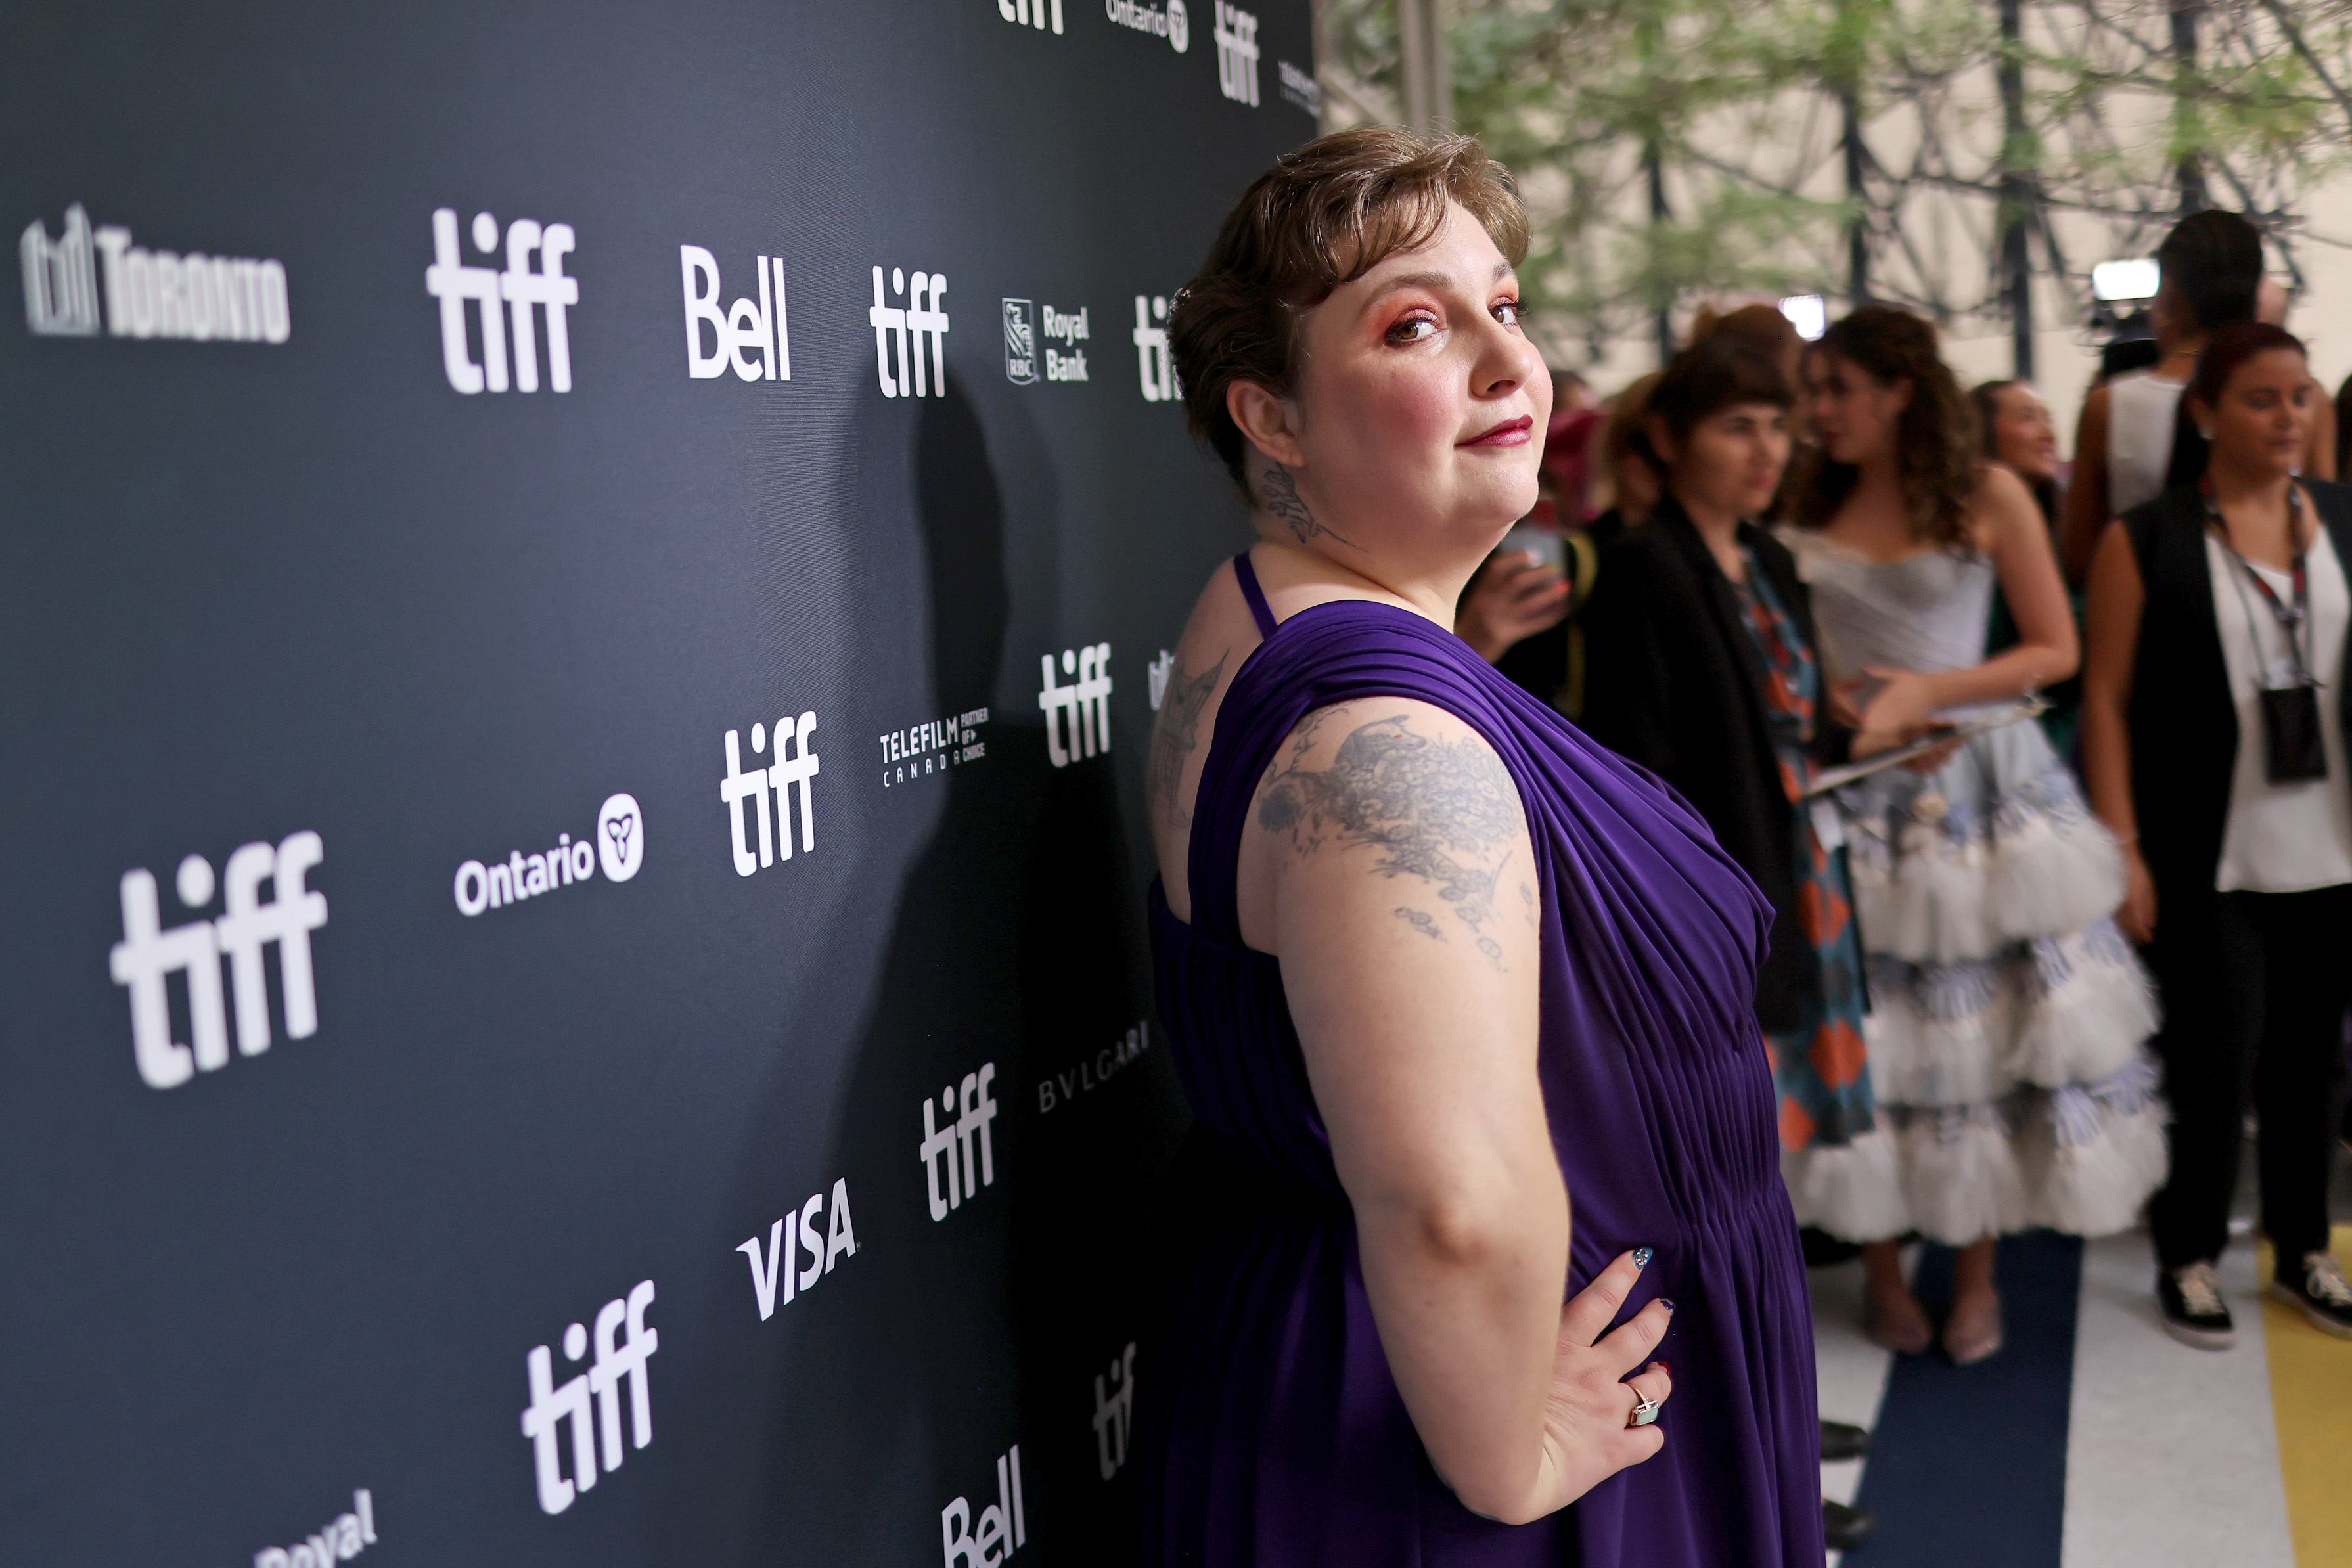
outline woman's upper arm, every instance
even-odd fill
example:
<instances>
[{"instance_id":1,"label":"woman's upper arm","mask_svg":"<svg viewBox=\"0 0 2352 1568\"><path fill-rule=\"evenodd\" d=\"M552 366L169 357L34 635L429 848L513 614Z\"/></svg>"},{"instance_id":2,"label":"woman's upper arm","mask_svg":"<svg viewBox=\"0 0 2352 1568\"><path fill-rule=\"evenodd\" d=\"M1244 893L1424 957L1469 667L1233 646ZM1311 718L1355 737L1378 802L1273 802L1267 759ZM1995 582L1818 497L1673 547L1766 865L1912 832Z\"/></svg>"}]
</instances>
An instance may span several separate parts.
<instances>
[{"instance_id":1,"label":"woman's upper arm","mask_svg":"<svg viewBox=\"0 0 2352 1568\"><path fill-rule=\"evenodd\" d=\"M2112 703L2118 713L2128 705L2145 607L2145 588L2127 529L2119 518L2111 522L2101 540L2092 564L2085 605L2084 695L2088 701Z\"/></svg>"},{"instance_id":2,"label":"woman's upper arm","mask_svg":"<svg viewBox=\"0 0 2352 1568\"><path fill-rule=\"evenodd\" d=\"M2072 611L2040 508L2021 481L2005 468L1990 465L1982 472L1978 490L1978 514L1984 526L2003 592L2022 642L2063 653L2070 660L2077 655L2079 643Z\"/></svg>"},{"instance_id":3,"label":"woman's upper arm","mask_svg":"<svg viewBox=\"0 0 2352 1568\"><path fill-rule=\"evenodd\" d=\"M2079 416L2073 470L2063 509L2062 547L2067 580L2079 583L2084 580L2101 529L2108 519L2105 451L2108 402L2108 390L2102 385L2087 392Z\"/></svg>"},{"instance_id":4,"label":"woman's upper arm","mask_svg":"<svg viewBox=\"0 0 2352 1568\"><path fill-rule=\"evenodd\" d=\"M1525 1192L1528 1180L1558 1182L1536 1071L1539 906L1530 839L1516 783L1488 742L1463 720L1426 702L1374 697L1311 714L1286 743L1258 789L1243 852L1244 902L1272 926L1250 938L1279 954L1286 992L1341 1180L1365 1222L1382 1211L1475 1218Z\"/></svg>"}]
</instances>

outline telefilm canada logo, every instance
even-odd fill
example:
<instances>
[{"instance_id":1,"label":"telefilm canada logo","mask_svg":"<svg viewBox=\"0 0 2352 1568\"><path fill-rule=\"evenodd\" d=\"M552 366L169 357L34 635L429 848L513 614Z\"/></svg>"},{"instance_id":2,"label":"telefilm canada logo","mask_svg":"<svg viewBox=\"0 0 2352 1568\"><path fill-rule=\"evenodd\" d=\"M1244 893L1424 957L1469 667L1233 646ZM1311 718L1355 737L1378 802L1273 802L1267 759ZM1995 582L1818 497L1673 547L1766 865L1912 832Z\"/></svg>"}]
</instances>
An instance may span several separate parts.
<instances>
[{"instance_id":1,"label":"telefilm canada logo","mask_svg":"<svg viewBox=\"0 0 2352 1568\"><path fill-rule=\"evenodd\" d=\"M59 237L49 239L44 221L36 218L20 235L20 255L28 332L41 337L90 337L100 332L100 284L103 277L104 327L108 336L201 341L286 343L291 332L286 267L278 260L154 249L132 244L132 231L116 224L92 228L86 209L78 203L68 208Z\"/></svg>"},{"instance_id":2,"label":"telefilm canada logo","mask_svg":"<svg viewBox=\"0 0 2352 1568\"><path fill-rule=\"evenodd\" d=\"M1184 0L1167 0L1165 5L1142 4L1138 0L1106 0L1106 15L1112 24L1165 38L1174 53L1182 54L1189 48L1189 16Z\"/></svg>"},{"instance_id":3,"label":"telefilm canada logo","mask_svg":"<svg viewBox=\"0 0 2352 1568\"><path fill-rule=\"evenodd\" d=\"M984 758L987 745L978 735L979 727L987 723L991 715L986 707L925 722L879 736L883 786L889 789Z\"/></svg>"},{"instance_id":4,"label":"telefilm canada logo","mask_svg":"<svg viewBox=\"0 0 2352 1568\"><path fill-rule=\"evenodd\" d=\"M1049 382L1080 382L1089 380L1085 349L1076 346L1091 339L1090 311L1084 306L1076 313L1058 311L1049 304L1036 308L1029 299L1003 298L1007 380L1020 385L1034 384L1041 380ZM1038 318L1042 313L1042 335Z\"/></svg>"},{"instance_id":5,"label":"telefilm canada logo","mask_svg":"<svg viewBox=\"0 0 2352 1568\"><path fill-rule=\"evenodd\" d=\"M730 367L741 382L792 380L784 265L782 257L755 255L756 298L747 294L720 309L721 282L719 261L711 251L698 246L680 245L680 261L689 379L718 379ZM708 354L703 350L706 340L713 344Z\"/></svg>"},{"instance_id":6,"label":"telefilm canada logo","mask_svg":"<svg viewBox=\"0 0 2352 1568\"><path fill-rule=\"evenodd\" d=\"M621 1409L626 1384L631 1447L643 1450L654 1438L647 1363L658 1348L659 1335L646 1321L646 1310L656 1296L651 1279L638 1282L625 1296L607 1301L594 1316L594 1363L560 1386L553 1384L551 1347L542 1343L528 1352L525 1367L531 1403L521 1412L521 1433L531 1441L538 1500L546 1514L561 1513L598 1481L597 1437L602 1437L603 1472L608 1475L621 1468L625 1458ZM592 1333L577 1321L566 1328L560 1339L567 1363L577 1363L586 1356ZM560 1439L568 1426L571 1476L562 1474L566 1446Z\"/></svg>"},{"instance_id":7,"label":"telefilm canada logo","mask_svg":"<svg viewBox=\"0 0 2352 1568\"><path fill-rule=\"evenodd\" d=\"M1110 748L1109 699L1114 686L1110 668L1111 644L1105 643L1061 652L1058 666L1062 674L1075 678L1067 684L1056 684L1056 658L1051 653L1041 655L1042 685L1039 695L1049 758L1055 768L1066 768L1075 761L1108 754Z\"/></svg>"},{"instance_id":8,"label":"telefilm canada logo","mask_svg":"<svg viewBox=\"0 0 2352 1568\"><path fill-rule=\"evenodd\" d=\"M1064 0L995 0L1001 18L1008 22L1042 30L1047 28L1050 12L1050 31L1056 36L1064 33Z\"/></svg>"},{"instance_id":9,"label":"telefilm canada logo","mask_svg":"<svg viewBox=\"0 0 2352 1568\"><path fill-rule=\"evenodd\" d=\"M1181 391L1173 371L1166 323L1170 303L1165 296L1134 296L1134 322L1131 339L1137 350L1139 388L1147 402L1172 402L1178 399Z\"/></svg>"},{"instance_id":10,"label":"telefilm canada logo","mask_svg":"<svg viewBox=\"0 0 2352 1568\"><path fill-rule=\"evenodd\" d=\"M265 841L244 844L230 854L219 878L206 858L193 852L180 861L173 888L184 908L199 913L225 888L223 914L162 928L156 878L143 867L126 872L119 881L123 937L110 952L110 977L129 991L134 1062L142 1080L152 1088L166 1091L229 1063L228 1003L234 1001L237 1053L250 1057L268 1051L273 1040L264 956L269 946L278 951L282 1015L288 1038L300 1040L316 1033L319 1022L310 934L328 923L325 894L305 885L306 875L323 860L320 834L304 830L272 845ZM169 977L184 975L190 1041L174 1040ZM230 983L225 995L221 978L225 960Z\"/></svg>"},{"instance_id":11,"label":"telefilm canada logo","mask_svg":"<svg viewBox=\"0 0 2352 1568\"><path fill-rule=\"evenodd\" d=\"M726 730L722 741L726 769L719 789L729 821L732 864L741 877L794 856L791 794L797 789L801 851L813 853L814 846L814 786L821 765L812 739L819 725L814 710L801 713L796 719L779 717L773 731L775 758L772 766L742 768L740 730ZM755 722L751 732L751 751L755 758L767 753L771 735L764 722ZM746 810L755 824L752 832L746 834Z\"/></svg>"},{"instance_id":12,"label":"telefilm canada logo","mask_svg":"<svg viewBox=\"0 0 2352 1568\"><path fill-rule=\"evenodd\" d=\"M945 396L944 340L950 320L940 305L949 283L944 275L915 271L910 277L900 267L889 269L890 298L907 300L905 306L886 303L883 267L872 267L873 300L868 318L876 336L878 385L885 398Z\"/></svg>"},{"instance_id":13,"label":"telefilm canada logo","mask_svg":"<svg viewBox=\"0 0 2352 1568\"><path fill-rule=\"evenodd\" d=\"M641 811L634 797L625 792L609 796L599 810L593 836L574 840L569 831L560 832L556 845L530 854L512 849L504 862L465 861L456 872L453 892L458 913L470 917L546 894L594 881L600 870L605 880L618 883L634 878L643 863L644 838Z\"/></svg>"},{"instance_id":14,"label":"telefilm canada logo","mask_svg":"<svg viewBox=\"0 0 2352 1568\"><path fill-rule=\"evenodd\" d=\"M434 262L425 269L425 292L438 302L445 372L452 389L464 395L509 390L509 321L511 325L513 386L527 394L540 390L539 323L543 319L549 387L557 393L568 393L573 387L567 311L580 300L578 280L564 272L565 258L577 248L572 225L519 217L504 230L505 269L462 262L456 210L443 206L431 214ZM494 214L485 211L476 214L468 230L475 251L494 257L499 251L500 229ZM482 357L477 363L470 346L466 305L474 302Z\"/></svg>"},{"instance_id":15,"label":"telefilm canada logo","mask_svg":"<svg viewBox=\"0 0 2352 1568\"><path fill-rule=\"evenodd\" d=\"M1257 16L1223 0L1214 0L1213 38L1218 60L1220 89L1225 99L1255 108L1259 105L1258 66L1261 50L1256 39L1259 23Z\"/></svg>"},{"instance_id":16,"label":"telefilm canada logo","mask_svg":"<svg viewBox=\"0 0 2352 1568\"><path fill-rule=\"evenodd\" d=\"M782 1305L814 1288L845 1259L854 1257L858 1250L845 1176L833 1182L829 1204L824 1188L772 1223L764 1251L756 1234L736 1248L749 1261L755 1303L761 1322L769 1321L777 1307L780 1284Z\"/></svg>"}]
</instances>

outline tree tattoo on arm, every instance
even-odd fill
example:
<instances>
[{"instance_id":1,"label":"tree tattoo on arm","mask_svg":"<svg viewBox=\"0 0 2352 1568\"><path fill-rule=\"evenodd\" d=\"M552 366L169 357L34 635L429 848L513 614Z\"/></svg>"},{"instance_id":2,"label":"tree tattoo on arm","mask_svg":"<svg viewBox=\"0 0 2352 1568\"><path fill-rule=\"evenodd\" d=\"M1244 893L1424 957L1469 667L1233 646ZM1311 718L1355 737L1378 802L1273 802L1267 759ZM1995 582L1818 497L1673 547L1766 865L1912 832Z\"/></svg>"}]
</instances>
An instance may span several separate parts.
<instances>
[{"instance_id":1,"label":"tree tattoo on arm","mask_svg":"<svg viewBox=\"0 0 2352 1568\"><path fill-rule=\"evenodd\" d=\"M1388 879L1416 878L1471 931L1475 947L1500 970L1503 951L1486 928L1498 915L1494 898L1508 852L1501 849L1522 830L1523 815L1516 783L1490 747L1472 738L1454 740L1413 732L1410 715L1399 715L1358 726L1341 741L1327 770L1303 767L1313 729L1304 727L1287 759L1272 768L1257 812L1260 828L1288 835L1298 854L1312 853L1328 839L1343 847L1369 843L1379 852L1370 871ZM1447 928L1430 910L1402 904L1392 913L1420 933L1443 943Z\"/></svg>"},{"instance_id":2,"label":"tree tattoo on arm","mask_svg":"<svg viewBox=\"0 0 2352 1568\"><path fill-rule=\"evenodd\" d=\"M1262 498L1266 510L1288 528L1297 541L1303 543L1318 536L1327 537L1355 549L1351 541L1318 523L1287 469L1268 460L1262 485Z\"/></svg>"},{"instance_id":3,"label":"tree tattoo on arm","mask_svg":"<svg viewBox=\"0 0 2352 1568\"><path fill-rule=\"evenodd\" d=\"M1179 791L1188 755L1198 746L1198 723L1209 699L1215 690L1231 648L1221 652L1214 664L1197 675L1188 675L1180 662L1166 687L1154 727L1149 763L1148 799L1177 828L1190 825L1191 814L1179 808Z\"/></svg>"}]
</instances>

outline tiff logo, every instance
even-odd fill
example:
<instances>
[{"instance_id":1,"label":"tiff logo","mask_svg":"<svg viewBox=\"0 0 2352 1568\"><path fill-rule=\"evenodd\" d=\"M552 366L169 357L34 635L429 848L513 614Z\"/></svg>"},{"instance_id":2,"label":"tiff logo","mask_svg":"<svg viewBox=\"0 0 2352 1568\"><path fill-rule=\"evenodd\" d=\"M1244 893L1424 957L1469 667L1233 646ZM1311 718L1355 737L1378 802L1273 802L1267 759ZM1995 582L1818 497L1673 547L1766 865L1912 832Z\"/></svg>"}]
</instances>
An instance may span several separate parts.
<instances>
[{"instance_id":1,"label":"tiff logo","mask_svg":"<svg viewBox=\"0 0 2352 1568\"><path fill-rule=\"evenodd\" d=\"M61 237L51 242L41 220L30 224L19 238L28 331L37 336L94 336L99 330L98 284L102 262L109 334L115 337L284 343L290 334L286 271L280 261L150 249L132 245L131 229L110 225L92 230L85 209L78 203L68 210Z\"/></svg>"},{"instance_id":2,"label":"tiff logo","mask_svg":"<svg viewBox=\"0 0 2352 1568\"><path fill-rule=\"evenodd\" d=\"M927 1096L922 1106L923 1137L918 1156L927 1168L929 1212L937 1223L994 1179L990 1124L998 1114L991 1086L997 1071L992 1061L943 1090L935 1103ZM935 1122L935 1110L957 1117L942 1126ZM978 1164L974 1162L974 1144L978 1145Z\"/></svg>"},{"instance_id":3,"label":"tiff logo","mask_svg":"<svg viewBox=\"0 0 2352 1568\"><path fill-rule=\"evenodd\" d=\"M226 905L223 915L162 930L155 877L143 867L125 873L119 884L124 938L110 951L113 982L129 988L134 1058L141 1077L152 1088L168 1091L200 1071L216 1071L229 1061L226 1012L221 979L221 960L228 962L239 1052L249 1057L268 1051L272 1041L263 949L278 947L282 1009L289 1039L308 1039L318 1028L310 933L328 922L324 894L304 887L305 875L323 859L320 835L305 830L278 843L252 842L232 852L225 869ZM182 906L195 912L209 904L216 889L214 867L202 855L189 854L179 864L174 888ZM185 974L192 1045L173 1040L166 977ZM267 903L259 892L265 880L271 885Z\"/></svg>"},{"instance_id":4,"label":"tiff logo","mask_svg":"<svg viewBox=\"0 0 2352 1568\"><path fill-rule=\"evenodd\" d=\"M739 731L725 732L724 747L727 772L721 781L721 797L728 812L733 863L739 876L748 876L793 854L788 790L798 785L802 851L814 852L813 784L821 764L811 744L818 716L811 710L793 720L780 717L774 729L776 758L772 767L741 768ZM766 725L755 722L751 731L751 750L756 757L766 752L769 736ZM744 807L748 802L756 823L757 854L751 852L744 824ZM775 802L772 824L768 809L771 792ZM783 754L790 744L796 754L788 758Z\"/></svg>"},{"instance_id":5,"label":"tiff logo","mask_svg":"<svg viewBox=\"0 0 2352 1568\"><path fill-rule=\"evenodd\" d=\"M1050 760L1057 769L1074 761L1109 752L1110 741L1108 700L1114 686L1109 671L1111 645L1106 643L1064 651L1060 656L1061 672L1076 676L1074 685L1056 685L1054 654L1040 655L1043 683L1039 695Z\"/></svg>"},{"instance_id":6,"label":"tiff logo","mask_svg":"<svg viewBox=\"0 0 2352 1568\"><path fill-rule=\"evenodd\" d=\"M1164 296L1135 296L1135 323L1131 338L1137 349L1141 394L1148 402L1173 402L1181 392L1173 372L1165 322L1169 305Z\"/></svg>"},{"instance_id":7,"label":"tiff logo","mask_svg":"<svg viewBox=\"0 0 2352 1568\"><path fill-rule=\"evenodd\" d=\"M445 371L450 385L459 393L506 392L509 385L505 316L510 313L514 351L514 386L527 393L540 387L535 307L545 319L549 385L556 393L569 392L572 385L566 311L580 300L577 279L563 274L563 257L576 248L572 226L517 218L505 229L506 270L460 264L457 214L445 206L432 214L435 261L425 272L426 291L438 301ZM471 241L478 253L495 255L500 232L493 214L481 211L471 220ZM484 361L477 365L470 354L464 305L476 301ZM537 253L537 271L530 263Z\"/></svg>"},{"instance_id":8,"label":"tiff logo","mask_svg":"<svg viewBox=\"0 0 2352 1568\"><path fill-rule=\"evenodd\" d=\"M720 278L717 261L710 250L683 244L680 250L688 368L690 379L716 379L730 367L742 382L792 380L788 338L784 267L782 257L755 256L759 298L739 298L722 313L719 308ZM707 325L714 345L708 357L701 351Z\"/></svg>"},{"instance_id":9,"label":"tiff logo","mask_svg":"<svg viewBox=\"0 0 2352 1568\"><path fill-rule=\"evenodd\" d=\"M878 384L885 398L933 395L945 397L944 340L950 320L940 305L949 283L943 274L913 273L910 285L902 269L893 267L889 275L891 294L909 300L905 308L885 304L883 268L873 267L873 301L868 319L876 332ZM930 350L928 377L924 350L927 338Z\"/></svg>"},{"instance_id":10,"label":"tiff logo","mask_svg":"<svg viewBox=\"0 0 2352 1568\"><path fill-rule=\"evenodd\" d=\"M1255 14L1222 0L1214 0L1213 40L1216 47L1221 93L1229 99L1255 108L1259 102L1257 70L1260 50L1257 41L1258 18Z\"/></svg>"},{"instance_id":11,"label":"tiff logo","mask_svg":"<svg viewBox=\"0 0 2352 1568\"><path fill-rule=\"evenodd\" d=\"M1108 1364L1107 1385L1105 1373L1094 1375L1095 1408L1092 1425L1097 1440L1098 1472L1102 1480L1110 1481L1126 1462L1132 1421L1136 1344L1131 1342Z\"/></svg>"},{"instance_id":12,"label":"tiff logo","mask_svg":"<svg viewBox=\"0 0 2352 1568\"><path fill-rule=\"evenodd\" d=\"M576 1493L593 1489L598 1479L596 1437L601 1431L604 1471L609 1474L622 1465L621 1385L628 1383L633 1447L642 1450L653 1437L647 1361L658 1347L658 1333L645 1322L646 1310L656 1297L655 1283L649 1279L637 1283L625 1299L608 1301L595 1315L593 1364L558 1388L552 1385L551 1348L543 1343L527 1353L527 1372L531 1403L521 1414L521 1433L532 1440L538 1499L544 1512L556 1515L570 1507ZM565 1329L562 1341L567 1362L577 1363L588 1353L589 1331L576 1321ZM562 1476L559 1429L570 1422L572 1477ZM593 1394L599 1420L592 1431L589 1410Z\"/></svg>"},{"instance_id":13,"label":"tiff logo","mask_svg":"<svg viewBox=\"0 0 2352 1568\"><path fill-rule=\"evenodd\" d=\"M808 1198L803 1206L773 1222L763 1262L760 1240L756 1234L735 1249L748 1258L761 1321L768 1321L774 1312L780 1278L784 1304L811 1289L845 1257L855 1257L857 1248L848 1206L845 1177L832 1186L830 1219L826 1218L826 1195L821 1191ZM810 1260L804 1267L795 1267L800 1252Z\"/></svg>"},{"instance_id":14,"label":"tiff logo","mask_svg":"<svg viewBox=\"0 0 2352 1568\"><path fill-rule=\"evenodd\" d=\"M1003 19L1018 25L1032 26L1042 30L1047 26L1049 4L1051 30L1055 36L1064 33L1063 0L997 0L997 7Z\"/></svg>"},{"instance_id":15,"label":"tiff logo","mask_svg":"<svg viewBox=\"0 0 2352 1568\"><path fill-rule=\"evenodd\" d=\"M994 1461L998 1500L982 1508L975 1529L969 1500L959 1495L940 1515L944 1568L992 1568L1026 1542L1020 1452L1016 1444Z\"/></svg>"}]
</instances>

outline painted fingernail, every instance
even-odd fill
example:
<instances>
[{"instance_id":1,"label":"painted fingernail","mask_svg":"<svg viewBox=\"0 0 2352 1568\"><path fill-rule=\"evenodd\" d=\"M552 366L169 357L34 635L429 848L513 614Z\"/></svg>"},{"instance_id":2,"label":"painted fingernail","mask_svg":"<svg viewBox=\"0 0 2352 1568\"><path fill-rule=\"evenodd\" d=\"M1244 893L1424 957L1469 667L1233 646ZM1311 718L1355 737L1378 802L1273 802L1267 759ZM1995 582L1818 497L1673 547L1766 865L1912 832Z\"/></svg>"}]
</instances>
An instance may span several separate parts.
<instances>
[{"instance_id":1,"label":"painted fingernail","mask_svg":"<svg viewBox=\"0 0 2352 1568\"><path fill-rule=\"evenodd\" d=\"M1646 1267L1654 1256L1654 1249L1647 1246L1635 1248L1632 1254L1632 1260L1637 1270Z\"/></svg>"},{"instance_id":2,"label":"painted fingernail","mask_svg":"<svg viewBox=\"0 0 2352 1568\"><path fill-rule=\"evenodd\" d=\"M1658 1359L1652 1364L1659 1370L1672 1375L1670 1364L1662 1359Z\"/></svg>"},{"instance_id":3,"label":"painted fingernail","mask_svg":"<svg viewBox=\"0 0 2352 1568\"><path fill-rule=\"evenodd\" d=\"M1675 1310L1675 1303L1672 1299L1661 1297L1658 1301L1668 1310L1670 1313Z\"/></svg>"}]
</instances>

